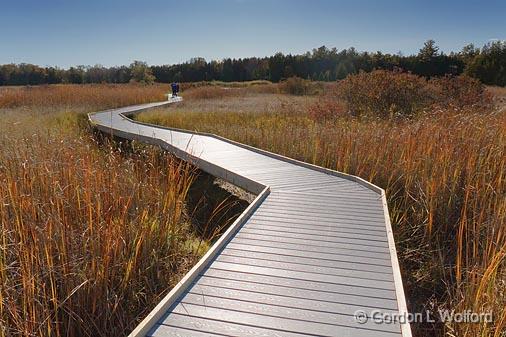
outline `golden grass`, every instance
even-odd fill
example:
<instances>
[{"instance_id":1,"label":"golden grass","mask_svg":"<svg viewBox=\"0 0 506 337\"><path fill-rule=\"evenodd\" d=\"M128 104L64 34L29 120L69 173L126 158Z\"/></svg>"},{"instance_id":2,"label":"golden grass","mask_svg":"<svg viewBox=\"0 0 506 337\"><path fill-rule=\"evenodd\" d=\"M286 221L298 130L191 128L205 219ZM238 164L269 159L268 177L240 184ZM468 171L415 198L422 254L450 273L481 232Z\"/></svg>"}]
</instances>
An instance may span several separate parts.
<instances>
[{"instance_id":1,"label":"golden grass","mask_svg":"<svg viewBox=\"0 0 506 337\"><path fill-rule=\"evenodd\" d=\"M85 107L91 111L98 108L109 108L149 102L165 100L165 95L168 90L168 85L157 84L153 85L148 85L130 84L126 85L106 84L88 84L84 85L57 85L14 87L2 88L0 91L0 108L31 107L49 107L53 108L63 106L78 106Z\"/></svg>"},{"instance_id":2,"label":"golden grass","mask_svg":"<svg viewBox=\"0 0 506 337\"><path fill-rule=\"evenodd\" d=\"M183 90L192 88L207 87L216 87L239 88L251 88L255 86L269 86L274 84L270 81L266 80L253 80L251 81L233 82L215 81L211 81L189 82L185 82L181 83L181 87Z\"/></svg>"},{"instance_id":3,"label":"golden grass","mask_svg":"<svg viewBox=\"0 0 506 337\"><path fill-rule=\"evenodd\" d=\"M505 110L506 108L506 87L500 87L490 86L486 88L488 92L493 95L494 100L495 104L499 107L500 110Z\"/></svg>"},{"instance_id":4,"label":"golden grass","mask_svg":"<svg viewBox=\"0 0 506 337\"><path fill-rule=\"evenodd\" d=\"M416 336L438 335L459 336L503 336L506 325L506 273L505 269L506 239L506 111L484 114L449 112L440 111L434 115L407 121L363 120L346 118L317 122L301 112L297 102L283 105L282 109L264 109L267 105L258 103L257 112L235 112L232 104L226 108L211 100L202 100L192 106L206 106L205 113L182 106L140 114L139 120L175 127L210 132L241 142L325 167L360 176L386 189L410 310L416 312L429 309L437 316L438 308L493 312L495 322L475 324L456 323L436 324L412 324ZM261 99L268 99L273 96L263 95Z\"/></svg>"},{"instance_id":5,"label":"golden grass","mask_svg":"<svg viewBox=\"0 0 506 337\"><path fill-rule=\"evenodd\" d=\"M187 92L185 93L183 102L172 105L168 110L172 112L178 112L178 118L181 117L186 113L193 113L197 111L201 113L211 113L211 115L202 114L202 118L207 118L210 123L213 117L212 113L246 113L245 118L248 113L255 114L259 112L279 111L289 109L294 109L294 112L303 113L308 106L316 101L317 97L301 96L289 96L277 93L273 94L253 93L224 97L197 99L188 98Z\"/></svg>"},{"instance_id":6,"label":"golden grass","mask_svg":"<svg viewBox=\"0 0 506 337\"><path fill-rule=\"evenodd\" d=\"M201 85L191 86L186 89L183 87L184 96L188 99L192 100L199 99L218 99L226 97L240 97L251 96L251 94L273 94L279 91L278 85L270 83L249 84L248 86L243 86L233 85L233 83L225 84L221 85L216 84L212 85Z\"/></svg>"},{"instance_id":7,"label":"golden grass","mask_svg":"<svg viewBox=\"0 0 506 337\"><path fill-rule=\"evenodd\" d=\"M192 168L168 155L145 147L121 148L110 147L107 142L99 146L88 132L80 132L79 126L84 116L72 111L92 111L98 108L141 102L158 96L156 87L108 86L65 86L10 89L0 91L3 103L8 102L7 106L30 105L22 108L0 109L0 336L100 336L123 335L131 330L207 249L207 243L197 235L189 221L184 201L195 175ZM50 104L71 106L50 108ZM20 91L14 96L10 90Z\"/></svg>"}]
</instances>

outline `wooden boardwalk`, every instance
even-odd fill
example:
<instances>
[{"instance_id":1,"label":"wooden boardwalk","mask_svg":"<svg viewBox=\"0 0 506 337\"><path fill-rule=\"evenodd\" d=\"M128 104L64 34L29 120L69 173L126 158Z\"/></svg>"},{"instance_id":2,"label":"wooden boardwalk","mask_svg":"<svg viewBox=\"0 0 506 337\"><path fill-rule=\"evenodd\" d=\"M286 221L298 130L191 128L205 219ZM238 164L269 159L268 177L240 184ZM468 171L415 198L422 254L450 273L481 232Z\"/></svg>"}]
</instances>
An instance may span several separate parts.
<instances>
[{"instance_id":1,"label":"wooden boardwalk","mask_svg":"<svg viewBox=\"0 0 506 337\"><path fill-rule=\"evenodd\" d=\"M257 195L256 199L198 263L135 329L130 336L362 336L378 337L411 336L409 324L375 322L373 318L380 319L383 313L399 316L407 313L403 289L384 191L360 178L310 165L241 144L213 135L160 127L136 122L126 117L130 114L176 102L180 99L173 99L166 102L147 104L99 112L89 116L91 123L101 131L127 139L133 139L159 146L213 175L224 179Z\"/></svg>"}]
</instances>

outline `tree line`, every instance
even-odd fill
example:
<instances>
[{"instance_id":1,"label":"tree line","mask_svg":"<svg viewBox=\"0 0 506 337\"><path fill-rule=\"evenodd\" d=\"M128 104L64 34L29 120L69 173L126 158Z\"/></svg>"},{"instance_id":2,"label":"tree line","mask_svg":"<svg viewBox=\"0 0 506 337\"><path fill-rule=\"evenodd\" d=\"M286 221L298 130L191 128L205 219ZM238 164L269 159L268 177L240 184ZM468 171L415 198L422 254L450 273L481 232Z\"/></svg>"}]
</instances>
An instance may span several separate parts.
<instances>
[{"instance_id":1,"label":"tree line","mask_svg":"<svg viewBox=\"0 0 506 337\"><path fill-rule=\"evenodd\" d=\"M207 61L202 58L194 58L182 64L148 66L145 62L135 61L129 66L111 67L107 68L100 65L90 66L79 66L63 69L56 67L42 67L26 63L0 65L0 85L29 85L71 83L77 84L86 83L101 83L156 82L169 83L173 81L184 82L211 81L215 80L228 82L233 81L268 80L275 82L294 76L302 78L323 81L333 81L345 78L347 75L364 71L368 72L375 69L400 70L409 72L429 78L449 74L455 75L464 74L480 79L485 84L506 86L506 41L492 41L479 48L471 44L466 46L459 52L443 53L433 40L428 40L416 55L386 54L379 52L359 52L352 48L339 50L322 46L304 54L296 55L278 53L269 57L254 57L234 59L228 58L218 61Z\"/></svg>"}]
</instances>

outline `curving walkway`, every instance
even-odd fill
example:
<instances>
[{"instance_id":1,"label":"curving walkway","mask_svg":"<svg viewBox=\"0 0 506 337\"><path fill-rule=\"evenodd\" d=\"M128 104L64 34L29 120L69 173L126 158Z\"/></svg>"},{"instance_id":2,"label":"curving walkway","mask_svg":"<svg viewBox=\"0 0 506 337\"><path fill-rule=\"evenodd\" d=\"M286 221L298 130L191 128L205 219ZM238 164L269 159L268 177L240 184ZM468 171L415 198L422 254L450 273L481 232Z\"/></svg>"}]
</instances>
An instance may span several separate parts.
<instances>
[{"instance_id":1,"label":"curving walkway","mask_svg":"<svg viewBox=\"0 0 506 337\"><path fill-rule=\"evenodd\" d=\"M224 179L257 195L256 199L198 263L135 329L130 336L363 336L378 337L411 336L409 324L374 322L371 316L376 312L394 314L406 314L406 306L403 289L384 191L360 178L317 167L231 141L217 136L144 124L128 119L128 115L180 101L180 98L163 102L138 105L89 114L90 122L99 130L120 137L157 145L213 175Z\"/></svg>"}]
</instances>

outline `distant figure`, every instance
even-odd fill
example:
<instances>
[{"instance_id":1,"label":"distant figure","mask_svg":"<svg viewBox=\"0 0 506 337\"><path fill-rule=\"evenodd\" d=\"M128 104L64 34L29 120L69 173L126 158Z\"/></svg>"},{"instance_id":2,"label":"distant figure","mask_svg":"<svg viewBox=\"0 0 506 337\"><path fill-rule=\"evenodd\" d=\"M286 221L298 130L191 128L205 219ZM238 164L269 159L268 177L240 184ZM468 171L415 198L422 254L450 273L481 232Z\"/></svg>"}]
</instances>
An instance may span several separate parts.
<instances>
[{"instance_id":1,"label":"distant figure","mask_svg":"<svg viewBox=\"0 0 506 337\"><path fill-rule=\"evenodd\" d=\"M177 93L178 93L179 86L176 82L172 82L171 85L172 93L172 97L177 97Z\"/></svg>"},{"instance_id":2,"label":"distant figure","mask_svg":"<svg viewBox=\"0 0 506 337\"><path fill-rule=\"evenodd\" d=\"M180 90L180 86L179 83L176 83L176 97L178 95Z\"/></svg>"}]
</instances>

